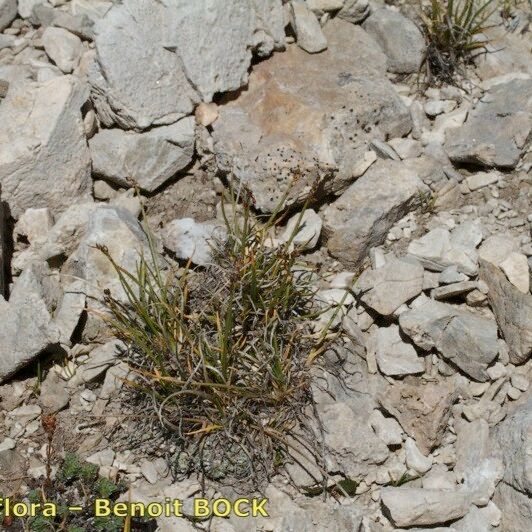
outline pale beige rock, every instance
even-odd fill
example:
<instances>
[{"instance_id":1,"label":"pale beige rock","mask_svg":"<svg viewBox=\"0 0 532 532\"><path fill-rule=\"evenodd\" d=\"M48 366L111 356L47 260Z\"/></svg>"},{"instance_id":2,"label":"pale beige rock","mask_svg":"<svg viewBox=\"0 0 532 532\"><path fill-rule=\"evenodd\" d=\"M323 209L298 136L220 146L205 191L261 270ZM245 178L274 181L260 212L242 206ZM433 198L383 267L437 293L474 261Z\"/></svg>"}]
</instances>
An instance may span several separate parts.
<instances>
[{"instance_id":1,"label":"pale beige rock","mask_svg":"<svg viewBox=\"0 0 532 532\"><path fill-rule=\"evenodd\" d=\"M523 253L512 252L505 260L500 263L500 267L504 272L511 283L520 291L525 294L528 294L530 290L530 274L528 262L526 255L522 254Z\"/></svg>"}]
</instances>

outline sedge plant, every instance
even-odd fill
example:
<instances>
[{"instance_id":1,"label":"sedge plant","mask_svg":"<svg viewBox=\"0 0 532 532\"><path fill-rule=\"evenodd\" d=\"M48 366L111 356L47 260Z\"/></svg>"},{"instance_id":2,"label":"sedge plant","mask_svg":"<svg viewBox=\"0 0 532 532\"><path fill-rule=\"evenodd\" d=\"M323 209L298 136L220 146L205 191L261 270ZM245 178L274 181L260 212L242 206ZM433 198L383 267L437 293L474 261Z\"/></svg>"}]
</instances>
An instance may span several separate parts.
<instances>
[{"instance_id":1,"label":"sedge plant","mask_svg":"<svg viewBox=\"0 0 532 532\"><path fill-rule=\"evenodd\" d=\"M175 472L187 473L193 470L215 479L230 478L257 480L267 478L284 453L297 454L291 443L295 439L320 462L318 440L307 417L311 400L310 367L334 334L327 327L315 333L310 325L317 314L311 273L298 268L299 249L292 241L301 226L301 217L291 238L281 243L272 241L272 231L280 218L278 210L265 221L253 215L253 197L243 189L236 193L232 188L222 210L227 237L212 244L212 263L202 268L193 267L190 263L177 268L163 266L149 229L150 256L141 258L135 272L126 271L117 264L106 250L102 249L115 268L127 297L125 301L106 295L110 327L127 346L129 362L135 376L129 383L145 398L167 433L177 439L179 452L171 459Z\"/></svg>"},{"instance_id":2,"label":"sedge plant","mask_svg":"<svg viewBox=\"0 0 532 532\"><path fill-rule=\"evenodd\" d=\"M488 22L493 13L497 10L494 0L431 0L429 6L421 11L422 26L427 43L424 63L426 68L429 82L435 81L449 83L455 82L455 74L478 54L486 51L487 40L484 33L489 27Z\"/></svg>"}]
</instances>

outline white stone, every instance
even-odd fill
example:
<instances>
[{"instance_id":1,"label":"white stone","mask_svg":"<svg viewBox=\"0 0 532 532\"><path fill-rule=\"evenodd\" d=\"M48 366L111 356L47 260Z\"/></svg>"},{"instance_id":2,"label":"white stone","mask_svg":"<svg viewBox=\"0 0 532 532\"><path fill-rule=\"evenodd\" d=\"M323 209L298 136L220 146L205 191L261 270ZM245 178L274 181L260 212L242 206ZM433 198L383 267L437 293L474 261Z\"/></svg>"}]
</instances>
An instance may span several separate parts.
<instances>
[{"instance_id":1,"label":"white stone","mask_svg":"<svg viewBox=\"0 0 532 532\"><path fill-rule=\"evenodd\" d=\"M14 239L16 240L21 237L25 237L32 244L37 242L41 242L45 240L54 222L53 217L48 208L44 207L45 208L33 209L27 209L19 219L14 229Z\"/></svg>"},{"instance_id":2,"label":"white stone","mask_svg":"<svg viewBox=\"0 0 532 532\"><path fill-rule=\"evenodd\" d=\"M419 357L413 346L403 341L400 335L398 326L394 324L386 328L378 328L371 334L370 343L374 350L378 366L382 373L389 376L398 376L421 373L425 371L425 364L423 358Z\"/></svg>"},{"instance_id":3,"label":"white stone","mask_svg":"<svg viewBox=\"0 0 532 532\"><path fill-rule=\"evenodd\" d=\"M423 455L417 446L414 440L408 437L405 442L406 464L408 468L412 469L418 473L423 474L430 470L433 462L432 457L427 457Z\"/></svg>"},{"instance_id":4,"label":"white stone","mask_svg":"<svg viewBox=\"0 0 532 532\"><path fill-rule=\"evenodd\" d=\"M17 218L28 208L48 207L53 215L57 215L73 204L89 198L91 185L90 172L90 156L85 137L81 109L88 97L87 87L71 76L65 76L43 83L27 83L18 87L18 91L10 91L0 106L0 123L4 125L0 130L0 181L4 201L9 204L12 216Z\"/></svg>"},{"instance_id":5,"label":"white stone","mask_svg":"<svg viewBox=\"0 0 532 532\"><path fill-rule=\"evenodd\" d=\"M79 37L62 28L49 26L45 30L42 36L42 40L46 53L55 64L66 74L71 73L77 66L81 57L82 47L82 43Z\"/></svg>"},{"instance_id":6,"label":"white stone","mask_svg":"<svg viewBox=\"0 0 532 532\"><path fill-rule=\"evenodd\" d=\"M530 290L530 275L528 261L526 255L517 252L513 252L508 255L508 257L500 263L500 267L504 272L511 283L521 292L525 294L528 294Z\"/></svg>"},{"instance_id":7,"label":"white stone","mask_svg":"<svg viewBox=\"0 0 532 532\"><path fill-rule=\"evenodd\" d=\"M322 221L319 215L312 209L307 209L303 214L299 213L294 215L288 222L280 241L286 242L291 241L291 243L300 248L306 250L312 250L317 244L321 233L322 225ZM298 231L296 230L299 223Z\"/></svg>"},{"instance_id":8,"label":"white stone","mask_svg":"<svg viewBox=\"0 0 532 532\"><path fill-rule=\"evenodd\" d=\"M480 246L478 252L480 258L498 266L507 258L510 253L519 251L519 242L511 234L507 233L508 234L498 234L489 236Z\"/></svg>"},{"instance_id":9,"label":"white stone","mask_svg":"<svg viewBox=\"0 0 532 532\"><path fill-rule=\"evenodd\" d=\"M397 421L391 417L386 417L378 410L374 410L370 416L369 422L378 437L388 446L394 446L401 445L403 440L402 438L403 430Z\"/></svg>"},{"instance_id":10,"label":"white stone","mask_svg":"<svg viewBox=\"0 0 532 532\"><path fill-rule=\"evenodd\" d=\"M226 234L224 227L216 222L196 222L191 218L175 219L165 226L162 234L164 246L175 254L179 258L185 260L191 259L194 264L201 265L206 265L212 261L212 247L216 242L224 239Z\"/></svg>"},{"instance_id":11,"label":"white stone","mask_svg":"<svg viewBox=\"0 0 532 532\"><path fill-rule=\"evenodd\" d=\"M100 466L112 466L115 459L115 453L112 449L108 448L97 452L86 458L86 461L89 463Z\"/></svg>"},{"instance_id":12,"label":"white stone","mask_svg":"<svg viewBox=\"0 0 532 532\"><path fill-rule=\"evenodd\" d=\"M466 178L466 182L468 187L471 191L474 191L489 185L496 183L501 178L501 174L495 170L490 172L480 172L472 175Z\"/></svg>"},{"instance_id":13,"label":"white stone","mask_svg":"<svg viewBox=\"0 0 532 532\"><path fill-rule=\"evenodd\" d=\"M523 392L527 391L529 387L529 382L528 378L524 375L518 373L514 373L511 377L511 382L514 387Z\"/></svg>"},{"instance_id":14,"label":"white stone","mask_svg":"<svg viewBox=\"0 0 532 532\"><path fill-rule=\"evenodd\" d=\"M309 53L317 53L327 49L327 41L323 33L319 22L315 14L308 8L306 3L300 0L293 0L291 3L292 13L292 22L297 39L298 46Z\"/></svg>"}]
</instances>

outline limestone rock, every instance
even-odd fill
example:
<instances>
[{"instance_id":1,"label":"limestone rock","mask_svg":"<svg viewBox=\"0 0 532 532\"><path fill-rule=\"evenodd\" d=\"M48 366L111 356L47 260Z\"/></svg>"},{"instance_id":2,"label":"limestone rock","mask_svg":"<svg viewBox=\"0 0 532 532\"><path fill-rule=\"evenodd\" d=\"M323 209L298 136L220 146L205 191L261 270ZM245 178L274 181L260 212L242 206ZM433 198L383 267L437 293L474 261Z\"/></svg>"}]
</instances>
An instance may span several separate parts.
<instances>
[{"instance_id":1,"label":"limestone rock","mask_svg":"<svg viewBox=\"0 0 532 532\"><path fill-rule=\"evenodd\" d=\"M42 39L45 51L52 61L66 74L71 73L77 66L79 62L82 50L82 44L80 38L66 30L62 28L54 27L47 27L42 35Z\"/></svg>"},{"instance_id":2,"label":"limestone rock","mask_svg":"<svg viewBox=\"0 0 532 532\"><path fill-rule=\"evenodd\" d=\"M344 5L338 14L338 17L355 24L361 22L367 17L370 12L370 8L368 0L345 0Z\"/></svg>"},{"instance_id":3,"label":"limestone rock","mask_svg":"<svg viewBox=\"0 0 532 532\"><path fill-rule=\"evenodd\" d=\"M185 260L192 260L193 263L199 265L205 265L212 261L212 247L218 242L224 239L226 234L225 228L219 222L196 222L191 218L175 219L164 227L162 238L164 246L175 254L179 258Z\"/></svg>"},{"instance_id":4,"label":"limestone rock","mask_svg":"<svg viewBox=\"0 0 532 532\"><path fill-rule=\"evenodd\" d=\"M413 346L403 341L400 335L398 326L394 324L386 328L376 328L370 337L367 348L374 351L378 366L382 373L389 376L401 376L411 374L422 373L425 369L424 359L418 356Z\"/></svg>"},{"instance_id":5,"label":"limestone rock","mask_svg":"<svg viewBox=\"0 0 532 532\"><path fill-rule=\"evenodd\" d=\"M9 204L12 215L17 218L28 208L48 207L53 214L59 214L72 204L88 199L90 192L90 154L86 143L81 112L81 108L89 95L85 86L70 76L65 76L43 83L27 83L16 91L10 91L0 107L0 122L5 125L0 129L0 180L4 199Z\"/></svg>"},{"instance_id":6,"label":"limestone rock","mask_svg":"<svg viewBox=\"0 0 532 532\"><path fill-rule=\"evenodd\" d=\"M406 464L408 468L413 470L420 474L424 474L431 469L433 460L432 461L432 457L428 457L424 456L418 448L414 440L408 437L405 443Z\"/></svg>"},{"instance_id":7,"label":"limestone rock","mask_svg":"<svg viewBox=\"0 0 532 532\"><path fill-rule=\"evenodd\" d=\"M458 128L451 128L446 131L445 148L452 162L478 164L486 166L494 166L504 168L512 168L516 166L519 160L521 152L532 128L532 104L529 97L532 87L532 79L522 79L496 85L482 98L477 106L469 115L465 124Z\"/></svg>"},{"instance_id":8,"label":"limestone rock","mask_svg":"<svg viewBox=\"0 0 532 532\"><path fill-rule=\"evenodd\" d=\"M317 245L321 233L322 225L322 221L319 215L312 209L306 209L302 215L299 213L294 215L287 223L286 228L281 237L281 241L288 242L291 238L291 242L302 249L311 250ZM294 235L297 225L299 221L299 230Z\"/></svg>"},{"instance_id":9,"label":"limestone rock","mask_svg":"<svg viewBox=\"0 0 532 532\"><path fill-rule=\"evenodd\" d=\"M403 432L401 427L395 419L390 417L384 417L380 410L374 410L370 417L370 423L376 434L387 446L394 446L401 445L403 440L402 436Z\"/></svg>"},{"instance_id":10,"label":"limestone rock","mask_svg":"<svg viewBox=\"0 0 532 532\"><path fill-rule=\"evenodd\" d=\"M323 210L325 228L329 235L328 244L329 252L347 266L357 266L367 254L370 248L382 244L392 225L407 214L420 200L420 192L426 188L418 177L398 162L389 160L379 160L365 174L349 187L341 197Z\"/></svg>"},{"instance_id":11,"label":"limestone rock","mask_svg":"<svg viewBox=\"0 0 532 532\"><path fill-rule=\"evenodd\" d=\"M390 72L399 73L412 73L418 71L424 56L425 47L425 40L417 26L409 19L400 13L386 8L381 8L373 11L363 24L364 29L373 36L383 50L387 57L387 67Z\"/></svg>"},{"instance_id":12,"label":"limestone rock","mask_svg":"<svg viewBox=\"0 0 532 532\"><path fill-rule=\"evenodd\" d=\"M528 294L523 294L512 285L498 268L485 261L481 261L480 277L489 287L488 298L500 329L509 349L510 361L514 364L521 364L527 361L532 353L532 296Z\"/></svg>"},{"instance_id":13,"label":"limestone rock","mask_svg":"<svg viewBox=\"0 0 532 532\"><path fill-rule=\"evenodd\" d=\"M52 308L53 304L50 298L53 297L47 285L49 281L50 272L46 265L36 263L26 270L17 280L14 284L9 302L0 297L0 321L3 325L0 329L0 384L12 376L42 353L58 344L60 335L58 329L52 324Z\"/></svg>"},{"instance_id":14,"label":"limestone rock","mask_svg":"<svg viewBox=\"0 0 532 532\"><path fill-rule=\"evenodd\" d=\"M471 500L467 493L457 491L453 492L440 490L429 490L418 488L401 487L399 488L387 487L382 489L381 494L382 503L396 525L400 527L408 527L416 525L430 525L446 523L464 516L470 508Z\"/></svg>"},{"instance_id":15,"label":"limestone rock","mask_svg":"<svg viewBox=\"0 0 532 532\"><path fill-rule=\"evenodd\" d=\"M412 299L421 293L423 286L424 271L422 266L416 261L407 262L396 258L390 258L381 268L365 270L357 280L353 288L356 295L368 306L382 315L389 316L402 304Z\"/></svg>"},{"instance_id":16,"label":"limestone rock","mask_svg":"<svg viewBox=\"0 0 532 532\"><path fill-rule=\"evenodd\" d=\"M437 227L418 239L412 241L408 247L408 253L418 259L425 268L434 271L442 271L451 266L455 265L458 271L470 275L476 274L478 267L478 253L476 248L482 240L483 236L482 227L479 219L460 223L451 233L446 227Z\"/></svg>"},{"instance_id":17,"label":"limestone rock","mask_svg":"<svg viewBox=\"0 0 532 532\"><path fill-rule=\"evenodd\" d=\"M400 328L420 347L427 350L435 347L445 359L453 363L473 379L483 382L489 379L486 369L491 362L495 360L498 353L497 330L497 324L493 321L456 308L450 305L428 299L411 310L403 313L399 317Z\"/></svg>"},{"instance_id":18,"label":"limestone rock","mask_svg":"<svg viewBox=\"0 0 532 532\"><path fill-rule=\"evenodd\" d=\"M7 263L7 232L6 228L7 216L4 205L2 201L1 190L1 184L0 187L0 299L6 295L6 281L5 277L7 270L6 271Z\"/></svg>"},{"instance_id":19,"label":"limestone rock","mask_svg":"<svg viewBox=\"0 0 532 532\"><path fill-rule=\"evenodd\" d=\"M530 272L527 257L523 253L512 252L500 263L500 267L506 275L509 281L521 292L525 294L528 294L530 290Z\"/></svg>"},{"instance_id":20,"label":"limestone rock","mask_svg":"<svg viewBox=\"0 0 532 532\"><path fill-rule=\"evenodd\" d=\"M10 25L15 18L17 14L18 5L17 4L17 0L0 0L0 32Z\"/></svg>"},{"instance_id":21,"label":"limestone rock","mask_svg":"<svg viewBox=\"0 0 532 532\"><path fill-rule=\"evenodd\" d=\"M496 234L488 237L481 245L478 250L479 258L498 266L513 252L519 251L519 242L510 234Z\"/></svg>"},{"instance_id":22,"label":"limestone rock","mask_svg":"<svg viewBox=\"0 0 532 532\"><path fill-rule=\"evenodd\" d=\"M291 2L292 14L292 23L297 39L298 46L307 52L312 53L321 52L327 48L327 41L323 33L319 22L315 14L308 8L306 3L300 0L294 0Z\"/></svg>"},{"instance_id":23,"label":"limestone rock","mask_svg":"<svg viewBox=\"0 0 532 532\"><path fill-rule=\"evenodd\" d=\"M309 55L296 46L289 46L286 52L277 54L255 66L249 80L248 89L235 100L226 102L219 106L219 117L213 125L214 152L219 170L246 184L253 194L257 208L265 212L272 212L287 194L286 204L302 203L311 192L340 191L367 169L376 158L369 151L369 137L366 131L371 129L373 137L402 136L411 129L411 121L408 111L385 77L385 57L371 38L362 28L334 18L324 27L329 49L319 54Z\"/></svg>"},{"instance_id":24,"label":"limestone rock","mask_svg":"<svg viewBox=\"0 0 532 532\"><path fill-rule=\"evenodd\" d=\"M137 183L142 190L152 192L162 185L191 162L194 150L194 117L187 117L169 126L156 127L144 133L126 132L119 129L103 129L92 138L89 142L93 163L93 171L96 175L121 186L130 187L132 182Z\"/></svg>"},{"instance_id":25,"label":"limestone rock","mask_svg":"<svg viewBox=\"0 0 532 532\"><path fill-rule=\"evenodd\" d=\"M521 532L529 530L532 522L532 400L530 398L493 430L493 438L496 443L498 452L506 467L503 480L498 486L495 501L503 513L503 529Z\"/></svg>"}]
</instances>

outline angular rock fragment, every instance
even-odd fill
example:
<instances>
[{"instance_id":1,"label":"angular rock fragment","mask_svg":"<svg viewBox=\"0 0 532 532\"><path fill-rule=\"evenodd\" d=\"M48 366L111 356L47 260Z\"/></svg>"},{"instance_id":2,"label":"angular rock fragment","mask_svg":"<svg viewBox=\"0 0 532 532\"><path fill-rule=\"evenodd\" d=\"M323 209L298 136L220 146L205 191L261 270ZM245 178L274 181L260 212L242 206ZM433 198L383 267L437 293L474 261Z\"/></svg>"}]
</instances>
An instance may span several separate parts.
<instances>
[{"instance_id":1,"label":"angular rock fragment","mask_svg":"<svg viewBox=\"0 0 532 532\"><path fill-rule=\"evenodd\" d=\"M94 174L102 178L121 186L129 187L135 182L142 190L153 192L190 163L194 152L194 137L195 125L193 117L186 117L172 125L153 128L147 132L142 133L130 132L125 132L119 129L103 129L88 141L92 157Z\"/></svg>"},{"instance_id":2,"label":"angular rock fragment","mask_svg":"<svg viewBox=\"0 0 532 532\"><path fill-rule=\"evenodd\" d=\"M285 242L291 241L294 245L307 250L313 249L317 244L321 233L322 225L322 221L319 215L312 209L306 209L302 215L299 213L293 216L288 222L285 230L281 236L281 240ZM296 227L298 227L298 231L296 233Z\"/></svg>"},{"instance_id":3,"label":"angular rock fragment","mask_svg":"<svg viewBox=\"0 0 532 532\"><path fill-rule=\"evenodd\" d=\"M424 269L417 261L405 261L400 259L392 258L386 261L385 265L377 269L368 269L358 278L353 288L356 295L368 306L382 315L389 316L400 306L420 294L423 288Z\"/></svg>"},{"instance_id":4,"label":"angular rock fragment","mask_svg":"<svg viewBox=\"0 0 532 532\"><path fill-rule=\"evenodd\" d=\"M325 228L329 236L327 245L330 253L347 266L358 266L371 248L382 244L390 228L419 203L422 191L426 188L418 177L398 162L389 160L379 160L367 172L347 189L338 200L326 207L323 212Z\"/></svg>"},{"instance_id":5,"label":"angular rock fragment","mask_svg":"<svg viewBox=\"0 0 532 532\"><path fill-rule=\"evenodd\" d=\"M225 238L226 234L224 226L218 222L203 222L199 223L190 218L174 220L165 226L162 237L164 246L175 254L179 258L185 260L191 260L194 264L201 265L206 265L212 261L212 249L217 243Z\"/></svg>"},{"instance_id":6,"label":"angular rock fragment","mask_svg":"<svg viewBox=\"0 0 532 532\"><path fill-rule=\"evenodd\" d=\"M529 96L532 89L532 79L520 79L496 85L486 93L476 107L469 115L465 124L458 128L451 128L446 131L446 137L445 148L451 160L460 163L470 163L503 168L514 168L517 164L528 137L532 128L532 104Z\"/></svg>"},{"instance_id":7,"label":"angular rock fragment","mask_svg":"<svg viewBox=\"0 0 532 532\"><path fill-rule=\"evenodd\" d=\"M383 50L387 57L387 67L390 72L399 73L412 73L418 71L424 56L426 46L424 38L417 26L412 21L396 11L386 8L381 8L373 11L363 24L364 29L374 38Z\"/></svg>"},{"instance_id":8,"label":"angular rock fragment","mask_svg":"<svg viewBox=\"0 0 532 532\"><path fill-rule=\"evenodd\" d=\"M6 380L35 359L38 355L55 346L59 343L60 335L59 331L52 321L52 309L54 305L53 299L56 297L55 290L49 286L50 279L50 271L45 264L36 263L26 270L15 282L9 301L0 298L0 365L0 384Z\"/></svg>"},{"instance_id":9,"label":"angular rock fragment","mask_svg":"<svg viewBox=\"0 0 532 532\"><path fill-rule=\"evenodd\" d=\"M424 359L418 356L416 351L412 345L403 341L400 335L398 326L394 324L386 328L378 328L372 333L368 342L368 350L372 350L375 354L378 366L382 373L389 376L401 376L411 374L422 373L425 369Z\"/></svg>"},{"instance_id":10,"label":"angular rock fragment","mask_svg":"<svg viewBox=\"0 0 532 532\"><path fill-rule=\"evenodd\" d=\"M411 310L403 313L399 317L400 328L420 347L427 350L434 348L448 361L453 363L473 379L483 382L489 379L486 369L491 362L495 360L499 349L497 339L497 324L493 321L456 308L450 305L428 299Z\"/></svg>"},{"instance_id":11,"label":"angular rock fragment","mask_svg":"<svg viewBox=\"0 0 532 532\"><path fill-rule=\"evenodd\" d=\"M382 489L381 496L382 502L385 508L389 513L393 522L399 527L408 527L416 525L430 525L446 523L464 516L468 511L471 504L471 499L468 493L463 491L449 491L402 487L398 488L387 487Z\"/></svg>"},{"instance_id":12,"label":"angular rock fragment","mask_svg":"<svg viewBox=\"0 0 532 532\"><path fill-rule=\"evenodd\" d=\"M528 294L530 290L530 272L527 257L522 253L512 252L500 263L500 267L506 275L509 281L521 292L525 294Z\"/></svg>"},{"instance_id":13,"label":"angular rock fragment","mask_svg":"<svg viewBox=\"0 0 532 532\"><path fill-rule=\"evenodd\" d=\"M42 38L45 51L52 61L60 68L63 73L68 74L72 72L77 66L79 62L82 50L82 45L81 40L77 36L62 28L49 27L44 30Z\"/></svg>"},{"instance_id":14,"label":"angular rock fragment","mask_svg":"<svg viewBox=\"0 0 532 532\"><path fill-rule=\"evenodd\" d=\"M431 452L433 448L440 444L445 432L453 404L458 400L458 393L450 382L443 382L420 383L411 377L407 377L404 382L399 382L389 387L378 395L378 399L384 410L397 419L407 434L415 440L422 453L427 454Z\"/></svg>"},{"instance_id":15,"label":"angular rock fragment","mask_svg":"<svg viewBox=\"0 0 532 532\"><path fill-rule=\"evenodd\" d=\"M344 0L342 9L338 12L338 17L355 24L361 22L367 17L370 12L370 8L368 0Z\"/></svg>"},{"instance_id":16,"label":"angular rock fragment","mask_svg":"<svg viewBox=\"0 0 532 532\"><path fill-rule=\"evenodd\" d=\"M486 261L481 261L480 277L488 286L488 298L500 329L509 349L510 361L514 364L521 364L526 362L532 354L532 295L522 293L513 286L499 269Z\"/></svg>"},{"instance_id":17,"label":"angular rock fragment","mask_svg":"<svg viewBox=\"0 0 532 532\"><path fill-rule=\"evenodd\" d=\"M48 207L53 214L59 214L72 204L88 199L90 192L90 155L86 142L81 113L81 108L89 96L85 85L70 76L63 76L44 83L29 83L19 86L17 91L10 91L0 107L0 123L4 124L0 131L0 180L4 199L9 205L13 217L17 218L29 207Z\"/></svg>"},{"instance_id":18,"label":"angular rock fragment","mask_svg":"<svg viewBox=\"0 0 532 532\"><path fill-rule=\"evenodd\" d=\"M10 25L15 18L17 14L17 10L18 6L17 4L17 0L0 0L0 32Z\"/></svg>"},{"instance_id":19,"label":"angular rock fragment","mask_svg":"<svg viewBox=\"0 0 532 532\"><path fill-rule=\"evenodd\" d=\"M298 46L307 52L312 53L317 53L327 49L327 41L323 33L319 22L315 14L307 7L306 3L300 0L294 0L290 3L292 10L292 23L297 39Z\"/></svg>"}]
</instances>

